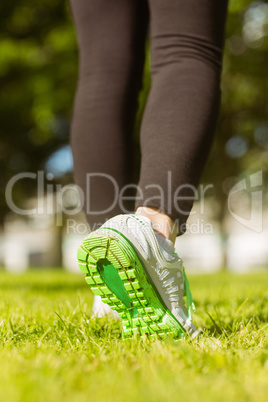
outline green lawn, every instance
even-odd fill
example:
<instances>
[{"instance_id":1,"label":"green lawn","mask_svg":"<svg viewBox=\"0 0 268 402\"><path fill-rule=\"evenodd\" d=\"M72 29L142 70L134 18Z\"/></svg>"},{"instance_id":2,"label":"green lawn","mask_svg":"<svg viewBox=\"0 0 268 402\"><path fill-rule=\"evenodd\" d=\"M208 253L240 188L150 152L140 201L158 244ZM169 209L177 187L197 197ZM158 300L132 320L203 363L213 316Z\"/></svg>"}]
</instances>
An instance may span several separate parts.
<instances>
[{"instance_id":1,"label":"green lawn","mask_svg":"<svg viewBox=\"0 0 268 402\"><path fill-rule=\"evenodd\" d=\"M176 341L170 338L163 341L133 340L121 341L119 325L107 320L90 319L93 297L82 275L72 275L60 272L42 271L18 276L13 276L0 272L0 401L123 401L214 401L268 401L268 272L239 276L228 274L202 275L190 277L191 288L197 307L195 322L204 331L198 340Z\"/></svg>"}]
</instances>

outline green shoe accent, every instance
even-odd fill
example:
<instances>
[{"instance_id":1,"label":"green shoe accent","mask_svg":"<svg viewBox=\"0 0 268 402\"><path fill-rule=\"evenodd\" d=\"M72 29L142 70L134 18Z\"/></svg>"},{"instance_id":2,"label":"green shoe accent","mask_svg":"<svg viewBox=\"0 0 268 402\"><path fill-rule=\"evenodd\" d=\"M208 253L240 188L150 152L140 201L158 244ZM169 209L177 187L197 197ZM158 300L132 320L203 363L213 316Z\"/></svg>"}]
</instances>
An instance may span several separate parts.
<instances>
[{"instance_id":1,"label":"green shoe accent","mask_svg":"<svg viewBox=\"0 0 268 402\"><path fill-rule=\"evenodd\" d=\"M130 313L130 317L138 317L139 314L137 309L134 305L132 300L131 300L122 280L119 275L118 272L112 263L110 263L108 259L100 259L97 264L97 267L101 277L106 284L115 295L125 306Z\"/></svg>"},{"instance_id":2,"label":"green shoe accent","mask_svg":"<svg viewBox=\"0 0 268 402\"><path fill-rule=\"evenodd\" d=\"M130 242L121 233L111 229L107 230L105 234L97 231L90 234L79 248L77 254L78 264L82 273L86 273L86 280L94 294L101 296L102 301L110 306L113 310L117 311L122 320L123 328L123 338L137 336L145 334L151 338L162 337L168 334L181 338L186 333L179 323L163 303Z\"/></svg>"}]
</instances>

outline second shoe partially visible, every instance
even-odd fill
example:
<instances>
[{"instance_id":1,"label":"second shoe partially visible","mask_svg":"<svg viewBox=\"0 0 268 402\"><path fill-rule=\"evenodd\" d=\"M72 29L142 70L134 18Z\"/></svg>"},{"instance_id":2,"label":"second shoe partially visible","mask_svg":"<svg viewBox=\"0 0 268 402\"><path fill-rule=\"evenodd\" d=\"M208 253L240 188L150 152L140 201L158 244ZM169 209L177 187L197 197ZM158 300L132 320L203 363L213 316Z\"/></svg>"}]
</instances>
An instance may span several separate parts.
<instances>
[{"instance_id":1,"label":"second shoe partially visible","mask_svg":"<svg viewBox=\"0 0 268 402\"><path fill-rule=\"evenodd\" d=\"M86 280L94 294L100 296L103 302L107 304L120 315L123 321L123 337L146 334L152 337L162 337L166 334L172 334L176 337L183 337L186 331L194 338L198 333L191 319L191 308L193 304L188 282L181 260L172 250L166 248L159 242L149 219L144 217L133 215L119 215L107 221L100 229L89 234L84 240L77 253L79 267L82 272L86 274ZM184 303L185 293L187 297L187 309Z\"/></svg>"}]
</instances>

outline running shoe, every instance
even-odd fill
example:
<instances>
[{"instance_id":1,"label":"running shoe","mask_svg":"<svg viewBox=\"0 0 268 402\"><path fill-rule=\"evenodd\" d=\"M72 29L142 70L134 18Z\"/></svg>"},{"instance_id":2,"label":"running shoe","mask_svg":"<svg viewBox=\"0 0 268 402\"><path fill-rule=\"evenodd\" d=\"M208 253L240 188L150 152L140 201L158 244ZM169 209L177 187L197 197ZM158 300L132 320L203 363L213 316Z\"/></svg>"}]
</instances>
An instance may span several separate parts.
<instances>
[{"instance_id":1,"label":"running shoe","mask_svg":"<svg viewBox=\"0 0 268 402\"><path fill-rule=\"evenodd\" d=\"M82 273L86 274L86 280L94 294L100 296L102 301L111 307L122 319L122 332L123 338L138 336L145 334L153 338L162 338L168 334L181 338L187 333L193 338L197 336L198 332L192 323L191 310L194 306L188 282L182 262L174 251L169 249L160 241L159 236L154 231L150 220L145 217L132 214L122 214L106 221L104 225L87 236L77 251L78 264ZM187 308L184 303L184 295L187 299Z\"/></svg>"}]
</instances>

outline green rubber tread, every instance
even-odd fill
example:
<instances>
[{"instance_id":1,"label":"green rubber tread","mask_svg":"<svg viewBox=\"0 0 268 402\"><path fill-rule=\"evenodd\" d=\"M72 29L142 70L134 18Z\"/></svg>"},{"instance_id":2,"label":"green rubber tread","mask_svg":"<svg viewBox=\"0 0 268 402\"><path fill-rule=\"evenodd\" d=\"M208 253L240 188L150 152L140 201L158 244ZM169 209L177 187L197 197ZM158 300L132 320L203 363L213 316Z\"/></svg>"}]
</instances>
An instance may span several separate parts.
<instances>
[{"instance_id":1,"label":"green rubber tread","mask_svg":"<svg viewBox=\"0 0 268 402\"><path fill-rule=\"evenodd\" d=\"M186 333L178 322L166 308L159 299L153 286L150 282L135 251L128 241L122 235L119 239L111 233L108 235L95 232L84 240L83 244L78 248L77 255L79 267L82 273L86 274L86 281L95 295L100 295L103 302L108 304L113 310L117 311L122 320L122 332L123 338L127 338L135 336L140 336L144 334L152 338L161 338L168 334L172 334L176 337L182 337ZM120 299L114 295L102 278L98 271L98 261L103 260L105 257L116 269L133 304L134 308L130 311Z\"/></svg>"}]
</instances>

